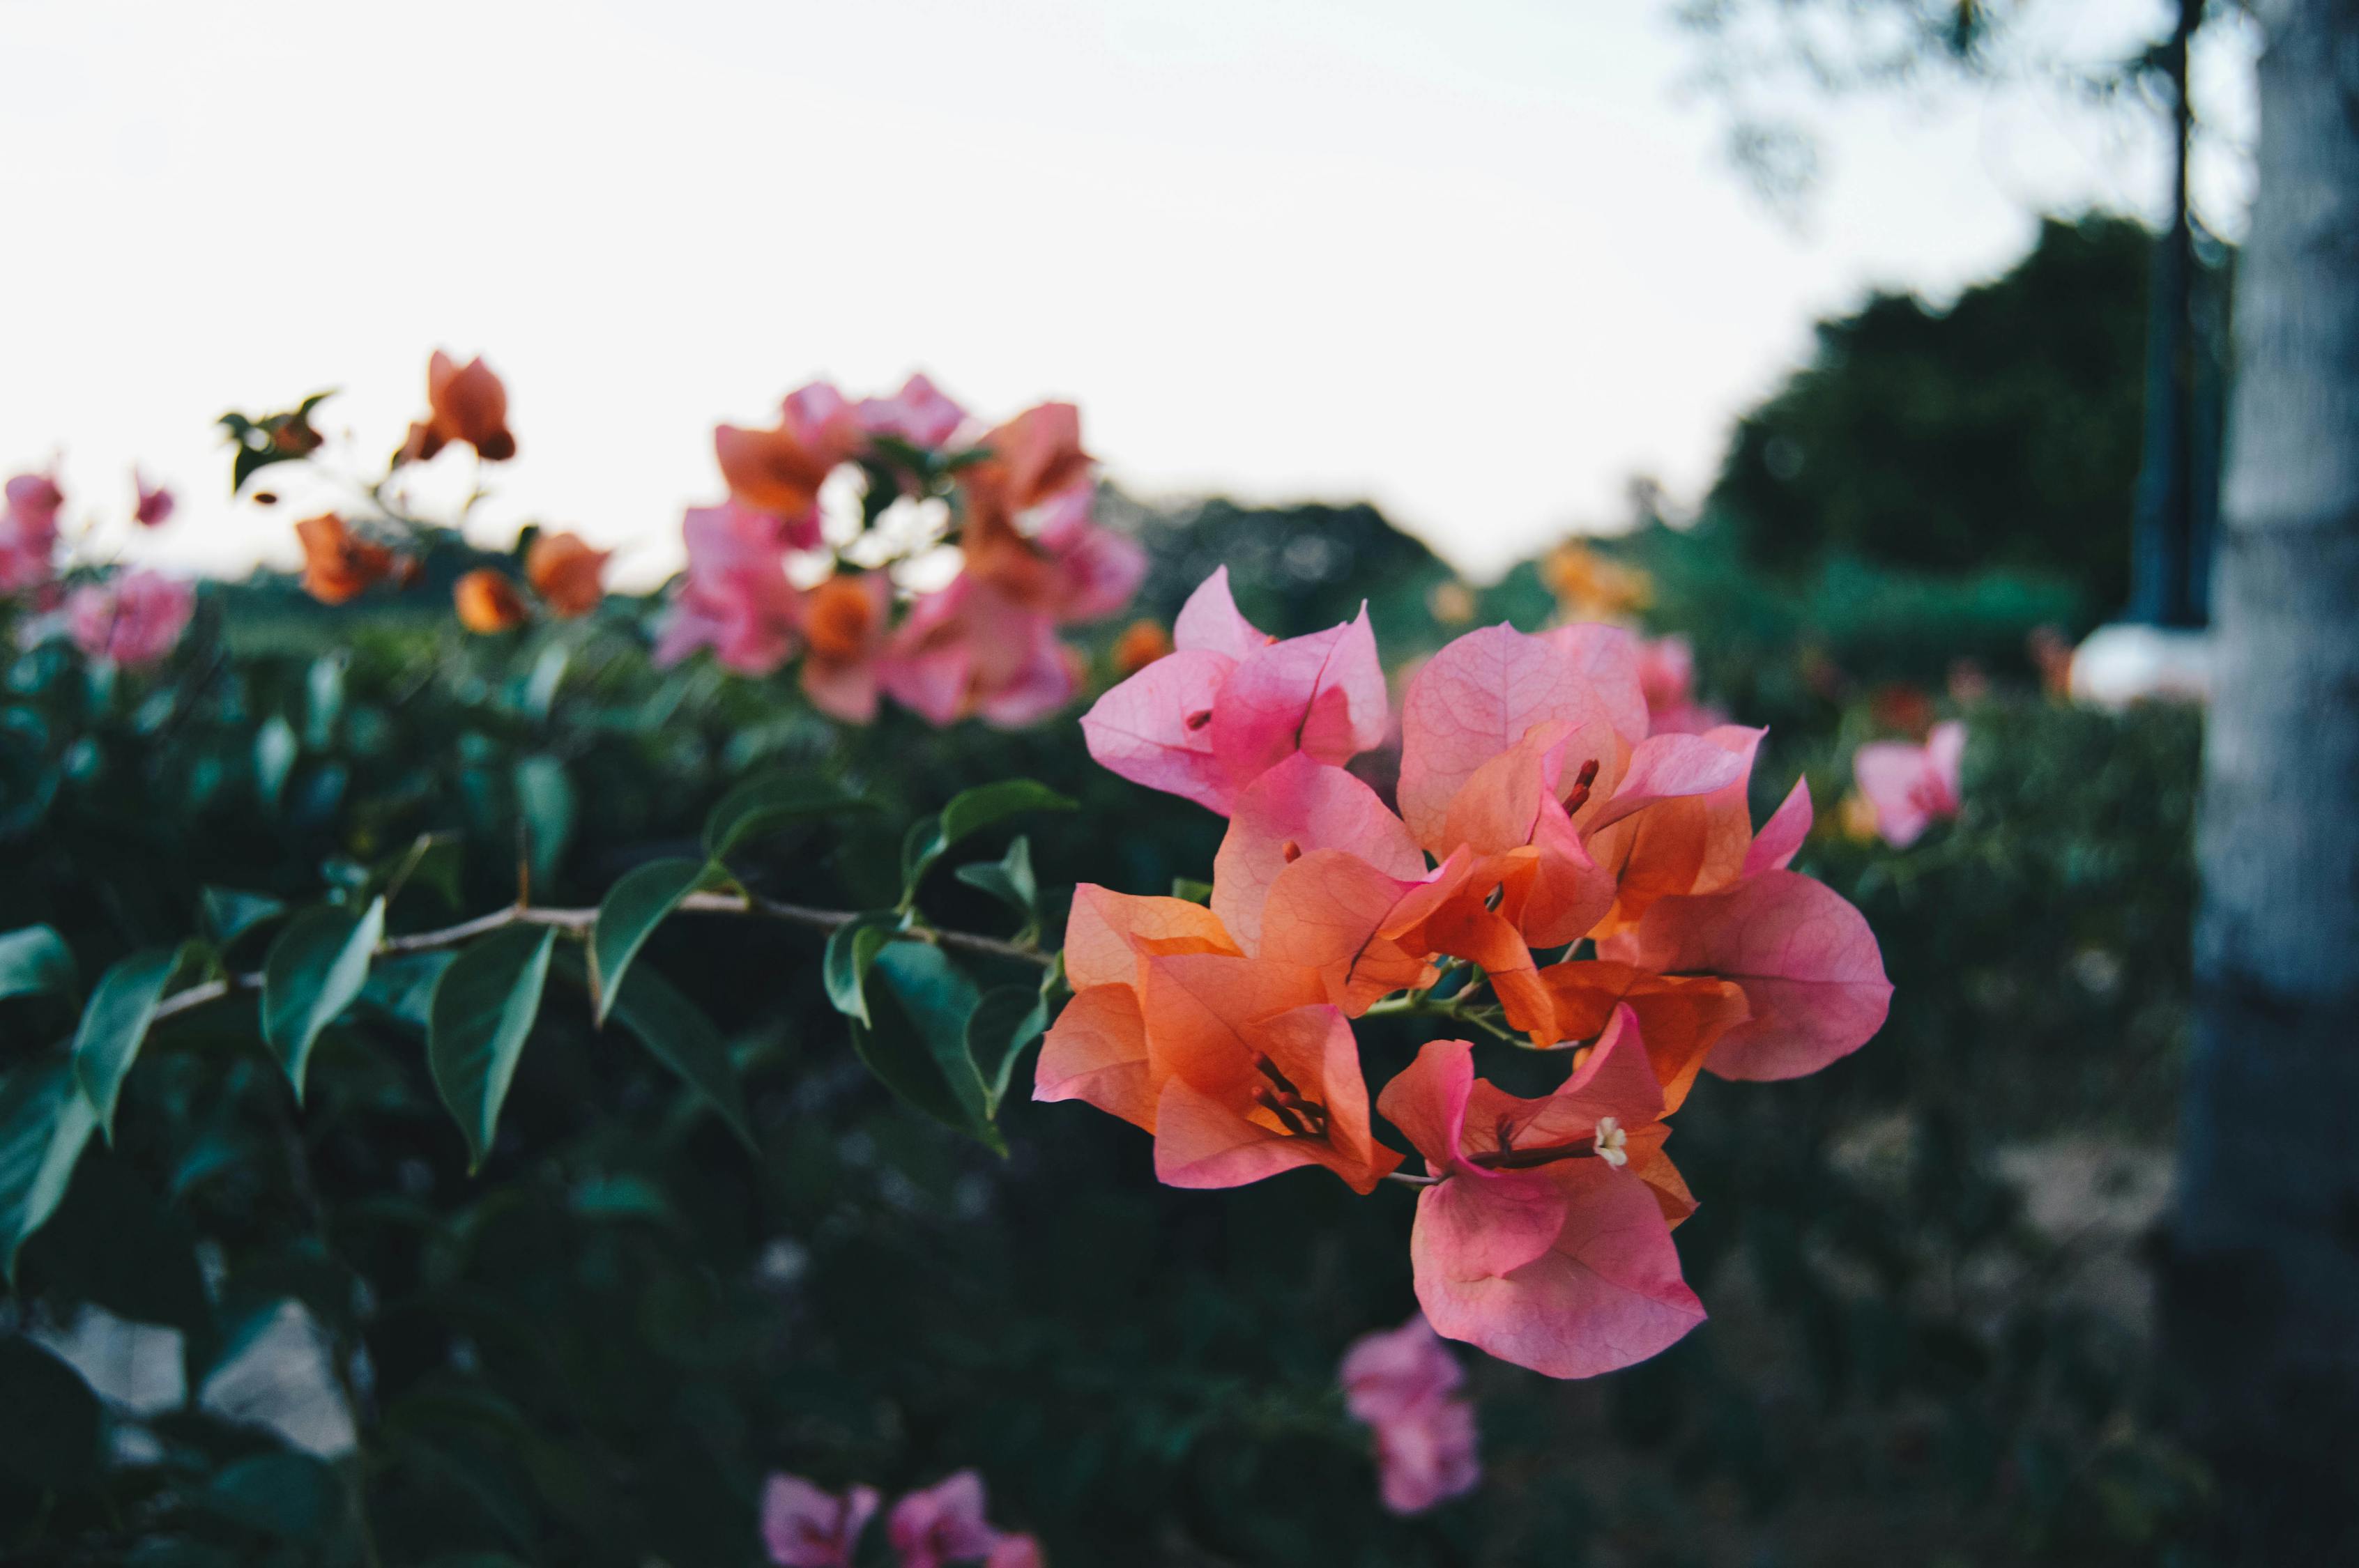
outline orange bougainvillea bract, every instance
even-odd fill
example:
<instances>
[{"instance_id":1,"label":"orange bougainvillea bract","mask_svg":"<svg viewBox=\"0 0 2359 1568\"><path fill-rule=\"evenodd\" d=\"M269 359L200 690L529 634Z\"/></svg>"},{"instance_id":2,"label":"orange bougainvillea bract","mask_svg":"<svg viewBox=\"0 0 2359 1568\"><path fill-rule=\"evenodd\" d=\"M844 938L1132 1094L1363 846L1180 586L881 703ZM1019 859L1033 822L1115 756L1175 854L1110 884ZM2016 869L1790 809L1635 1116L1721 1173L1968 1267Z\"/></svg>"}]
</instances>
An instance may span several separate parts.
<instances>
[{"instance_id":1,"label":"orange bougainvillea bract","mask_svg":"<svg viewBox=\"0 0 2359 1568\"><path fill-rule=\"evenodd\" d=\"M341 515L330 513L298 521L294 528L304 554L303 588L316 600L329 605L343 604L393 574L397 563L391 549L355 535Z\"/></svg>"},{"instance_id":2,"label":"orange bougainvillea bract","mask_svg":"<svg viewBox=\"0 0 2359 1568\"><path fill-rule=\"evenodd\" d=\"M530 620L530 611L514 583L503 574L491 568L478 568L463 574L453 585L454 608L462 625L472 633L489 634L514 629Z\"/></svg>"},{"instance_id":3,"label":"orange bougainvillea bract","mask_svg":"<svg viewBox=\"0 0 2359 1568\"><path fill-rule=\"evenodd\" d=\"M1390 801L1343 765L1388 736L1387 688L1365 617L1311 636L1275 641L1243 620L1219 571L1198 589L1173 625L1174 649L1104 695L1082 721L1092 755L1123 777L1190 798L1228 817L1208 904L1079 888L1064 950L1074 997L1048 1035L1037 1070L1036 1098L1085 1100L1154 1134L1158 1175L1175 1185L1223 1187L1316 1165L1365 1194L1388 1178L1420 1188L1410 1248L1417 1294L1436 1331L1557 1377L1592 1376L1658 1353L1703 1319L1670 1237L1696 1203L1664 1150L1672 1117L1702 1071L1733 1079L1788 1078L1818 1070L1860 1046L1882 1026L1890 996L1875 938L1854 908L1789 865L1812 824L1800 783L1756 830L1747 803L1759 730L1724 724L1680 733L1649 700L1647 649L1621 628L1584 623L1531 635L1500 625L1462 635L1425 665L1404 696L1397 792ZM1443 1019L1568 1064L1554 1094L1518 1098L1478 1076L1470 1041L1437 1037L1369 1103L1356 1022L1386 1015ZM1376 1117L1422 1158L1423 1173L1403 1169Z\"/></svg>"}]
</instances>

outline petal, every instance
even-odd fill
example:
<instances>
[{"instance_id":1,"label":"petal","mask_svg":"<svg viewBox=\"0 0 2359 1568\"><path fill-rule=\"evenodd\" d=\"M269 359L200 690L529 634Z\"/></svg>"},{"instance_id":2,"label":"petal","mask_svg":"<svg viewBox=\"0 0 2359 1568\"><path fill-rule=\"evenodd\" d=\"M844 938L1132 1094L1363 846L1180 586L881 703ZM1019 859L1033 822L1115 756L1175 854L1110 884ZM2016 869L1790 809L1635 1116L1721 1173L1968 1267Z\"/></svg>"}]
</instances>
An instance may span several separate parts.
<instances>
[{"instance_id":1,"label":"petal","mask_svg":"<svg viewBox=\"0 0 2359 1568\"><path fill-rule=\"evenodd\" d=\"M1377 1109L1424 1157L1430 1170L1437 1173L1461 1168L1460 1147L1473 1077L1472 1044L1464 1041L1431 1041L1424 1044L1411 1065L1394 1076L1378 1096Z\"/></svg>"},{"instance_id":2,"label":"petal","mask_svg":"<svg viewBox=\"0 0 2359 1568\"><path fill-rule=\"evenodd\" d=\"M1229 827L1215 859L1212 906L1235 941L1249 954L1259 949L1263 906L1278 874L1307 852L1322 849L1346 850L1381 872L1407 882L1424 877L1425 857L1405 827L1367 784L1343 769L1296 752L1265 773L1236 797Z\"/></svg>"},{"instance_id":3,"label":"petal","mask_svg":"<svg viewBox=\"0 0 2359 1568\"><path fill-rule=\"evenodd\" d=\"M1587 824L1593 832L1663 800L1708 795L1743 782L1749 772L1752 746L1734 752L1704 737L1677 734L1652 737L1637 745L1609 804ZM1752 731L1756 743L1760 731Z\"/></svg>"},{"instance_id":4,"label":"petal","mask_svg":"<svg viewBox=\"0 0 2359 1568\"><path fill-rule=\"evenodd\" d=\"M1923 748L1894 741L1862 745L1854 756L1854 776L1861 793L1875 810L1878 833L1894 848L1906 849L1922 835L1932 820L1924 805L1929 785L1938 786L1939 779Z\"/></svg>"},{"instance_id":5,"label":"petal","mask_svg":"<svg viewBox=\"0 0 2359 1568\"><path fill-rule=\"evenodd\" d=\"M1446 1397L1463 1382L1463 1369L1419 1313L1397 1328L1364 1335L1351 1345L1337 1370L1348 1410L1359 1420L1375 1424L1399 1418L1411 1408Z\"/></svg>"},{"instance_id":6,"label":"petal","mask_svg":"<svg viewBox=\"0 0 2359 1568\"><path fill-rule=\"evenodd\" d=\"M1747 878L1766 871L1786 869L1807 838L1815 821L1807 777L1799 776L1793 789L1756 835L1743 862L1740 874Z\"/></svg>"},{"instance_id":7,"label":"petal","mask_svg":"<svg viewBox=\"0 0 2359 1568\"><path fill-rule=\"evenodd\" d=\"M1503 624L1454 639L1428 663L1409 687L1403 709L1404 751L1398 795L1403 817L1420 842L1439 856L1449 851L1444 831L1450 803L1459 790L1483 765L1520 741L1533 726L1552 720L1612 723L1595 693L1557 648Z\"/></svg>"},{"instance_id":8,"label":"petal","mask_svg":"<svg viewBox=\"0 0 2359 1568\"><path fill-rule=\"evenodd\" d=\"M1646 1359L1674 1343L1704 1319L1702 1308L1682 1280L1668 1225L1647 1184L1596 1161L1570 1161L1555 1167L1567 1206L1565 1223L1549 1252L1506 1276L1475 1280L1451 1279L1430 1253L1411 1242L1418 1295L1437 1333L1471 1343L1500 1358L1560 1379L1593 1376Z\"/></svg>"},{"instance_id":9,"label":"petal","mask_svg":"<svg viewBox=\"0 0 2359 1568\"><path fill-rule=\"evenodd\" d=\"M1215 954L1148 956L1142 962L1141 1010L1147 1027L1151 1070L1159 1077L1179 1076L1207 1095L1245 1097L1258 1077L1254 1060L1262 1049L1250 1026L1278 1012L1325 1002L1325 989L1315 971Z\"/></svg>"},{"instance_id":10,"label":"petal","mask_svg":"<svg viewBox=\"0 0 2359 1568\"><path fill-rule=\"evenodd\" d=\"M1601 944L1601 956L1658 971L1706 974L1734 981L1744 991L1752 1016L1723 1035L1705 1065L1722 1077L1776 1080L1807 1075L1859 1047L1883 1025L1891 994L1874 935L1855 908L1824 885L1791 871L1770 870L1716 894L1661 899L1632 930Z\"/></svg>"},{"instance_id":11,"label":"petal","mask_svg":"<svg viewBox=\"0 0 2359 1568\"><path fill-rule=\"evenodd\" d=\"M1136 992L1128 985L1100 985L1080 991L1069 1001L1046 1036L1036 1069L1035 1099L1041 1101L1082 1100L1151 1132L1155 1130L1156 1091L1149 1067L1145 1031Z\"/></svg>"},{"instance_id":12,"label":"petal","mask_svg":"<svg viewBox=\"0 0 2359 1568\"><path fill-rule=\"evenodd\" d=\"M1179 898L1122 894L1095 884L1077 885L1068 920L1063 951L1069 981L1077 991L1100 985L1118 984L1135 987L1141 983L1141 960L1151 954L1188 952L1234 954L1237 951L1215 914L1201 905Z\"/></svg>"},{"instance_id":13,"label":"petal","mask_svg":"<svg viewBox=\"0 0 2359 1568\"><path fill-rule=\"evenodd\" d=\"M1297 750L1337 765L1384 742L1388 721L1387 696L1364 606L1353 623L1258 648L1241 660L1214 703L1211 727L1213 748L1238 789Z\"/></svg>"},{"instance_id":14,"label":"petal","mask_svg":"<svg viewBox=\"0 0 2359 1568\"><path fill-rule=\"evenodd\" d=\"M1211 715L1236 664L1227 655L1205 650L1182 648L1147 666L1102 696L1081 721L1091 757L1123 778L1190 800L1225 815L1235 796L1227 771L1213 751Z\"/></svg>"},{"instance_id":15,"label":"petal","mask_svg":"<svg viewBox=\"0 0 2359 1568\"><path fill-rule=\"evenodd\" d=\"M1271 962L1310 969L1321 976L1330 999L1342 1003L1395 908L1419 885L1390 876L1346 850L1322 849L1310 852L1280 871L1257 914L1264 930L1261 956ZM1388 947L1375 955L1388 991L1403 984ZM1411 975L1423 973L1422 957L1408 961ZM1361 1009L1376 999L1370 995L1357 1004Z\"/></svg>"},{"instance_id":16,"label":"petal","mask_svg":"<svg viewBox=\"0 0 2359 1568\"><path fill-rule=\"evenodd\" d=\"M1648 704L1641 678L1641 657L1637 638L1623 628L1605 623L1587 622L1560 627L1538 634L1564 654L1578 674L1589 682L1617 732L1633 747L1647 737L1650 730Z\"/></svg>"},{"instance_id":17,"label":"petal","mask_svg":"<svg viewBox=\"0 0 2359 1568\"><path fill-rule=\"evenodd\" d=\"M1538 1172L1491 1172L1469 1165L1419 1194L1410 1251L1420 1279L1429 1269L1454 1281L1481 1280L1507 1274L1547 1254L1566 1222L1566 1202L1552 1179Z\"/></svg>"},{"instance_id":18,"label":"petal","mask_svg":"<svg viewBox=\"0 0 2359 1568\"><path fill-rule=\"evenodd\" d=\"M1647 1054L1662 1090L1663 1115L1679 1108L1711 1048L1725 1033L1750 1015L1745 994L1734 982L1705 977L1659 975L1625 963L1580 959L1550 966L1538 976L1550 990L1560 1038L1576 1041L1599 1037L1613 1021L1615 1010L1626 1001L1636 1017Z\"/></svg>"},{"instance_id":19,"label":"petal","mask_svg":"<svg viewBox=\"0 0 2359 1568\"><path fill-rule=\"evenodd\" d=\"M1238 662L1273 640L1257 630L1238 612L1230 592L1227 567L1217 568L1190 595L1172 624L1174 647L1207 650Z\"/></svg>"}]
</instances>

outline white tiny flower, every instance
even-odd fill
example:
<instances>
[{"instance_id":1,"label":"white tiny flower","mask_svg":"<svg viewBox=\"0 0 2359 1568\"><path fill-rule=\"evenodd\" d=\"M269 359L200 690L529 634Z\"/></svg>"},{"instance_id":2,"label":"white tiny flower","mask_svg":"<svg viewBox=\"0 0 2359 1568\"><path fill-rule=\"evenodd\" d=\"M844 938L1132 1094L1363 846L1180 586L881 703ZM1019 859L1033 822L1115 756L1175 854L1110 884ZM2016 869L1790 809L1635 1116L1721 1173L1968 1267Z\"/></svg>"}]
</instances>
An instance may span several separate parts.
<instances>
[{"instance_id":1,"label":"white tiny flower","mask_svg":"<svg viewBox=\"0 0 2359 1568\"><path fill-rule=\"evenodd\" d=\"M1607 1116L1597 1119L1593 1137L1597 1156L1612 1166L1618 1168L1626 1165L1628 1158L1625 1149L1627 1135L1614 1117Z\"/></svg>"}]
</instances>

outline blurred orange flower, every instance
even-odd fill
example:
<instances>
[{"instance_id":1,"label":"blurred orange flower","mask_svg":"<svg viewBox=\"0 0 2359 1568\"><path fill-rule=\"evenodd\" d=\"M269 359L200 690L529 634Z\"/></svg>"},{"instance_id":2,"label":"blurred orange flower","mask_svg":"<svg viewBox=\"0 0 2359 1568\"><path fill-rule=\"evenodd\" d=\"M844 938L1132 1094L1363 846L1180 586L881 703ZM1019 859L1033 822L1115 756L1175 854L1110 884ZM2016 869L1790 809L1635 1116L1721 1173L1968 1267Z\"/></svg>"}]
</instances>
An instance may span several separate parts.
<instances>
[{"instance_id":1,"label":"blurred orange flower","mask_svg":"<svg viewBox=\"0 0 2359 1568\"><path fill-rule=\"evenodd\" d=\"M555 615L569 620L594 611L603 597L603 572L612 552L594 549L573 533L561 532L538 535L526 554L526 574L533 589Z\"/></svg>"},{"instance_id":2,"label":"blurred orange flower","mask_svg":"<svg viewBox=\"0 0 2359 1568\"><path fill-rule=\"evenodd\" d=\"M396 562L390 549L353 535L341 515L331 513L299 521L294 526L305 556L303 588L316 600L330 606L345 603L393 572Z\"/></svg>"},{"instance_id":3,"label":"blurred orange flower","mask_svg":"<svg viewBox=\"0 0 2359 1568\"><path fill-rule=\"evenodd\" d=\"M453 586L454 607L461 623L471 633L487 634L511 630L529 620L529 611L516 588L507 577L491 568L478 568L462 576Z\"/></svg>"},{"instance_id":4,"label":"blurred orange flower","mask_svg":"<svg viewBox=\"0 0 2359 1568\"><path fill-rule=\"evenodd\" d=\"M1124 632L1114 647L1112 657L1116 671L1125 676L1136 674L1172 652L1173 646L1169 633L1160 623L1149 618L1133 622Z\"/></svg>"},{"instance_id":5,"label":"blurred orange flower","mask_svg":"<svg viewBox=\"0 0 2359 1568\"><path fill-rule=\"evenodd\" d=\"M480 356L462 366L440 349L430 357L428 379L429 413L427 421L413 423L397 461L429 460L451 441L470 445L486 460L503 460L515 457L517 444L506 426L507 402L504 384Z\"/></svg>"},{"instance_id":6,"label":"blurred orange flower","mask_svg":"<svg viewBox=\"0 0 2359 1568\"><path fill-rule=\"evenodd\" d=\"M1625 565L1576 540L1559 545L1543 560L1539 568L1544 581L1558 600L1564 618L1575 622L1618 619L1651 605L1654 598L1652 578L1641 569Z\"/></svg>"}]
</instances>

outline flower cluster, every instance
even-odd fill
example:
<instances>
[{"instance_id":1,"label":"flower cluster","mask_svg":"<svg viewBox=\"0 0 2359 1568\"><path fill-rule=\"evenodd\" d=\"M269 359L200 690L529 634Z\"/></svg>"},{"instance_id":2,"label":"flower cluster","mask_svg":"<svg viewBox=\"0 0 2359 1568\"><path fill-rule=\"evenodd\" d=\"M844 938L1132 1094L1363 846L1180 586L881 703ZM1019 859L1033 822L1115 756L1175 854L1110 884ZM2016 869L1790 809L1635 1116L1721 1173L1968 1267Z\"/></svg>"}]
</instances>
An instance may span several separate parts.
<instances>
[{"instance_id":1,"label":"flower cluster","mask_svg":"<svg viewBox=\"0 0 2359 1568\"><path fill-rule=\"evenodd\" d=\"M1043 404L986 431L920 374L890 397L853 401L822 382L787 396L775 427L718 427L714 445L728 498L686 513L687 573L656 655L665 665L706 648L727 668L766 676L799 654L801 686L816 707L849 722L869 722L884 695L940 726L972 716L1003 728L1030 724L1066 704L1077 687L1080 659L1058 636L1060 627L1110 616L1128 602L1147 569L1139 546L1092 523L1096 481L1072 405ZM957 574L940 587L919 580L956 546Z\"/></svg>"},{"instance_id":2,"label":"flower cluster","mask_svg":"<svg viewBox=\"0 0 2359 1568\"><path fill-rule=\"evenodd\" d=\"M1757 833L1748 810L1748 779L1762 730L1723 726L1699 735L1654 732L1632 635L1610 625L1575 625L1532 636L1503 625L1462 635L1427 664L1406 690L1397 799L1389 802L1342 764L1387 738L1387 689L1366 619L1287 642L1265 636L1236 611L1222 570L1196 590L1174 625L1175 651L1107 693L1082 721L1092 755L1121 776L1190 798L1229 817L1205 904L1078 888L1063 955L1074 994L1043 1044L1035 1098L1085 1100L1152 1133L1158 1177L1175 1186L1225 1187L1316 1164L1364 1195L1390 1175L1421 1187L1410 1249L1418 1297L1436 1331L1556 1377L1591 1376L1654 1355L1701 1320L1669 1235L1695 1205L1663 1151L1668 1126L1701 1069L1741 1080L1802 1076L1857 1048L1882 1026L1890 993L1875 940L1858 913L1824 885L1787 869L1812 823L1808 789L1799 784ZM1353 1021L1383 1013L1433 1016L1568 1059L1555 1093L1523 1099L1479 1077L1467 1040L1434 1039L1386 1087L1374 1107L1424 1159L1424 1175L1397 1172L1405 1156L1375 1137Z\"/></svg>"},{"instance_id":3,"label":"flower cluster","mask_svg":"<svg viewBox=\"0 0 2359 1568\"><path fill-rule=\"evenodd\" d=\"M367 491L373 514L356 521L337 511L301 519L293 526L304 557L302 586L320 603L343 605L384 582L406 589L419 577L419 557L435 527L408 515L399 503L388 503L387 489L408 465L429 461L451 446L469 447L483 461L505 461L516 456L518 443L508 427L507 392L500 377L479 357L462 364L439 349L429 359L427 416L411 423L384 480ZM453 611L470 633L490 635L525 625L538 611L560 621L592 612L603 599L603 573L612 552L598 550L571 532L536 531L523 555L525 589L506 572L492 567L469 570L453 584ZM316 397L296 411L256 421L233 415L223 420L241 449L239 480L267 463L306 458L323 443L307 421Z\"/></svg>"},{"instance_id":4,"label":"flower cluster","mask_svg":"<svg viewBox=\"0 0 2359 1568\"><path fill-rule=\"evenodd\" d=\"M1915 843L1936 820L1954 819L1962 810L1961 772L1967 734L1963 723L1954 720L1931 725L1923 744L1888 741L1862 745L1854 755L1854 774L1865 824L1894 849L1905 849Z\"/></svg>"},{"instance_id":5,"label":"flower cluster","mask_svg":"<svg viewBox=\"0 0 2359 1568\"><path fill-rule=\"evenodd\" d=\"M1338 1372L1350 1413L1372 1428L1382 1500L1395 1513L1415 1514L1472 1490L1480 1481L1474 1408L1459 1391L1463 1371L1420 1314L1397 1329L1365 1335L1350 1346Z\"/></svg>"},{"instance_id":6,"label":"flower cluster","mask_svg":"<svg viewBox=\"0 0 2359 1568\"><path fill-rule=\"evenodd\" d=\"M984 1568L1041 1568L1045 1560L1034 1537L1001 1531L987 1522L984 1483L974 1471L958 1472L933 1487L911 1492L896 1503L886 1521L886 1539L902 1568L948 1568L951 1564L982 1564ZM881 1494L873 1487L856 1484L839 1496L800 1477L781 1474L770 1476L762 1502L761 1532L770 1561L780 1568L851 1568L864 1533L882 1506Z\"/></svg>"},{"instance_id":7,"label":"flower cluster","mask_svg":"<svg viewBox=\"0 0 2359 1568\"><path fill-rule=\"evenodd\" d=\"M44 613L25 628L34 638L59 625L88 658L128 668L158 663L177 646L193 614L196 594L189 583L144 568L119 570L105 565L71 563L60 521L67 499L52 473L25 473L7 480L0 519L0 596L20 596ZM169 490L151 485L135 470L133 519L144 528L159 527L170 518L177 503Z\"/></svg>"}]
</instances>

